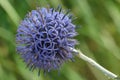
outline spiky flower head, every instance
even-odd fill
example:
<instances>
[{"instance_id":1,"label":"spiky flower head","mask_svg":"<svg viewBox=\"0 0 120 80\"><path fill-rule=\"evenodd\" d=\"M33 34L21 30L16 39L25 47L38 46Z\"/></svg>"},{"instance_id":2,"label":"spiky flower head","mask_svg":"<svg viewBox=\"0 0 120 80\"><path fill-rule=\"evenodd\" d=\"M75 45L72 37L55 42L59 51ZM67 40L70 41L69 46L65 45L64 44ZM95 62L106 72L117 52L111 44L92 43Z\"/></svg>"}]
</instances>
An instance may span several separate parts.
<instances>
[{"instance_id":1,"label":"spiky flower head","mask_svg":"<svg viewBox=\"0 0 120 80\"><path fill-rule=\"evenodd\" d=\"M69 47L74 48L76 41L73 39L72 39L76 34L75 30L75 26L76 25L72 24L71 16L68 14L68 10L64 15L63 9L62 11L61 7L59 7L55 10L54 8L38 8L35 10L33 10L29 13L26 16L21 22L18 28L16 37L17 47L17 51L21 56L27 65L30 69L31 70L37 69L40 70L48 71L48 72L53 69L59 69L60 66L65 62L69 60L73 59L73 54Z\"/></svg>"}]
</instances>

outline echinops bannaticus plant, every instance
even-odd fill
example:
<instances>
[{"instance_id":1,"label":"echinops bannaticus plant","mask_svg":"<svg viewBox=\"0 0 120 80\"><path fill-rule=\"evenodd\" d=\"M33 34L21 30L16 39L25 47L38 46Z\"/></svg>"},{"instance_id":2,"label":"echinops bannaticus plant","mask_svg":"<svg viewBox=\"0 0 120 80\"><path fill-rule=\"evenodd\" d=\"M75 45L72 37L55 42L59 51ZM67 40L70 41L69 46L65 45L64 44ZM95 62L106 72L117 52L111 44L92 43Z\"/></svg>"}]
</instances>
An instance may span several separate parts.
<instances>
[{"instance_id":1,"label":"echinops bannaticus plant","mask_svg":"<svg viewBox=\"0 0 120 80\"><path fill-rule=\"evenodd\" d=\"M69 10L65 12L64 12L60 6L59 5L57 9L51 8L38 8L35 10L33 10L26 15L26 16L21 22L18 28L16 36L17 47L17 51L19 55L20 54L24 61L26 63L30 70L38 69L39 74L41 69L45 71L45 72L49 72L49 71L54 69L56 70L65 62L73 59L73 54L69 47L74 48L75 44L76 44L76 40L73 39L74 36L76 36L75 26L72 22L72 17L69 13Z\"/></svg>"},{"instance_id":2,"label":"echinops bannaticus plant","mask_svg":"<svg viewBox=\"0 0 120 80\"><path fill-rule=\"evenodd\" d=\"M52 70L58 70L64 62L68 61L69 60L73 60L74 53L79 53L79 57L85 61L89 63L98 69L102 72L109 77L113 79L118 80L120 79L117 75L111 72L100 65L92 59L83 54L80 50L77 50L73 47L75 46L77 42L72 38L77 35L76 31L75 30L76 27L75 26L72 22L72 17L69 13L69 10L65 12L64 12L60 6L59 5L57 9L51 8L38 8L35 10L33 10L26 15L26 16L21 22L18 28L16 36L17 49L17 53L21 55L21 57L29 68L31 70L37 69L38 71L38 75L40 74L40 70L43 70L46 74L46 72L50 72Z\"/></svg>"}]
</instances>

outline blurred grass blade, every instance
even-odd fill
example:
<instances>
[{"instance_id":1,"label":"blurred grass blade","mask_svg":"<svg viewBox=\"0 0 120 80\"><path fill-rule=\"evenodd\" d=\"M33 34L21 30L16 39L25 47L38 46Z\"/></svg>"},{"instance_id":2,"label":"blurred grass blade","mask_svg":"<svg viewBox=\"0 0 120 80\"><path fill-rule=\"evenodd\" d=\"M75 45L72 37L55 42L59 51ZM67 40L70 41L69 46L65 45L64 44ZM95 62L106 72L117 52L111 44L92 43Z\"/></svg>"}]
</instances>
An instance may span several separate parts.
<instances>
[{"instance_id":1,"label":"blurred grass blade","mask_svg":"<svg viewBox=\"0 0 120 80\"><path fill-rule=\"evenodd\" d=\"M48 0L49 3L54 6L57 7L59 4L62 5L61 0Z\"/></svg>"},{"instance_id":2,"label":"blurred grass blade","mask_svg":"<svg viewBox=\"0 0 120 80\"><path fill-rule=\"evenodd\" d=\"M108 33L110 32L104 31L103 35L101 35L101 38L104 44L105 48L109 50L111 53L112 51L112 53L116 58L120 60L120 56L119 58L120 54L119 47L117 46L114 40L110 34Z\"/></svg>"},{"instance_id":3,"label":"blurred grass blade","mask_svg":"<svg viewBox=\"0 0 120 80\"><path fill-rule=\"evenodd\" d=\"M88 2L87 0L77 0L76 3L77 5L78 3L78 7L80 7L79 11L82 13L84 20L86 23L87 28L90 34L90 38L91 37L96 40L97 39L98 39L99 32L98 29L99 31L98 26L96 21L97 21L95 18L91 9L91 7Z\"/></svg>"},{"instance_id":4,"label":"blurred grass blade","mask_svg":"<svg viewBox=\"0 0 120 80\"><path fill-rule=\"evenodd\" d=\"M2 8L3 6L3 8L9 16L16 26L18 25L20 18L16 11L13 7L8 0L0 0L0 4Z\"/></svg>"},{"instance_id":5,"label":"blurred grass blade","mask_svg":"<svg viewBox=\"0 0 120 80\"><path fill-rule=\"evenodd\" d=\"M68 79L69 80L87 80L85 79L81 76L79 75L81 74L79 74L73 70L69 68L64 69L66 70L65 74Z\"/></svg>"},{"instance_id":6,"label":"blurred grass blade","mask_svg":"<svg viewBox=\"0 0 120 80\"><path fill-rule=\"evenodd\" d=\"M120 80L120 77L116 77L118 78L115 78L115 80Z\"/></svg>"},{"instance_id":7,"label":"blurred grass blade","mask_svg":"<svg viewBox=\"0 0 120 80\"><path fill-rule=\"evenodd\" d=\"M0 37L7 41L8 41L13 44L14 44L14 38L12 33L1 27L0 28Z\"/></svg>"},{"instance_id":8,"label":"blurred grass blade","mask_svg":"<svg viewBox=\"0 0 120 80\"><path fill-rule=\"evenodd\" d=\"M106 0L104 4L109 13L115 24L119 33L120 33L120 11L118 7L114 4L115 3L110 0L106 1L108 0Z\"/></svg>"}]
</instances>

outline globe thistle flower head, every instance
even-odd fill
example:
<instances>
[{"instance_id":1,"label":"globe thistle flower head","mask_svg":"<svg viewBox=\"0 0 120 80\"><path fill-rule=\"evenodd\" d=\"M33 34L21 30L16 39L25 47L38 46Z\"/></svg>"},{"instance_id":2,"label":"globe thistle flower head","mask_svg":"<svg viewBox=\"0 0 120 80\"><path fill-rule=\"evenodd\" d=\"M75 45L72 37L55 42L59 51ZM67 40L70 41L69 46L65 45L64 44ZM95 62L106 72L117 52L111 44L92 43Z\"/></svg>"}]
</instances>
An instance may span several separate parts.
<instances>
[{"instance_id":1,"label":"globe thistle flower head","mask_svg":"<svg viewBox=\"0 0 120 80\"><path fill-rule=\"evenodd\" d=\"M18 28L16 36L17 47L17 51L19 55L20 54L24 61L30 69L31 70L37 69L40 71L41 69L45 71L45 72L48 71L55 69L59 69L60 66L65 62L71 59L73 59L73 55L72 52L69 47L74 48L76 41L73 39L72 38L77 35L76 34L75 30L75 26L76 25L72 24L71 16L68 14L68 10L64 15L64 13L61 7L59 7L55 10L54 8L39 8L28 13L24 19L21 22Z\"/></svg>"}]
</instances>

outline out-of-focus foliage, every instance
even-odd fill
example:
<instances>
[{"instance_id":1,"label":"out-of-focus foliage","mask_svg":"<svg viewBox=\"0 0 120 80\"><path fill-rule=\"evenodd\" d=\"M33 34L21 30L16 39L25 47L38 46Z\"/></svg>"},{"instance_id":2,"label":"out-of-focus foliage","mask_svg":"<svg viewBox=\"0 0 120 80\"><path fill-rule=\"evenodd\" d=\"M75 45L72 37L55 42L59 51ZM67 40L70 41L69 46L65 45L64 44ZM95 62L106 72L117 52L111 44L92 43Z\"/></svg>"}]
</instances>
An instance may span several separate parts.
<instances>
[{"instance_id":1,"label":"out-of-focus foliage","mask_svg":"<svg viewBox=\"0 0 120 80\"><path fill-rule=\"evenodd\" d=\"M107 80L111 80L98 70L82 60L76 57L74 62L68 62L61 67L59 76L57 73L57 71L53 71L49 73L45 76L42 72L40 77L39 78L36 71L32 72L25 68L25 65L20 56L16 54L15 45L15 36L17 28L20 22L25 16L28 12L34 9L36 9L36 7L48 7L48 4L50 7L54 7L56 8L59 4L62 5L63 9L71 9L71 13L78 18L72 23L75 23L77 27L76 29L79 34L76 38L77 39L79 43L76 47L81 49L83 53L97 61L100 64L109 70L118 75L120 75L120 0L0 0L0 80Z\"/></svg>"}]
</instances>

